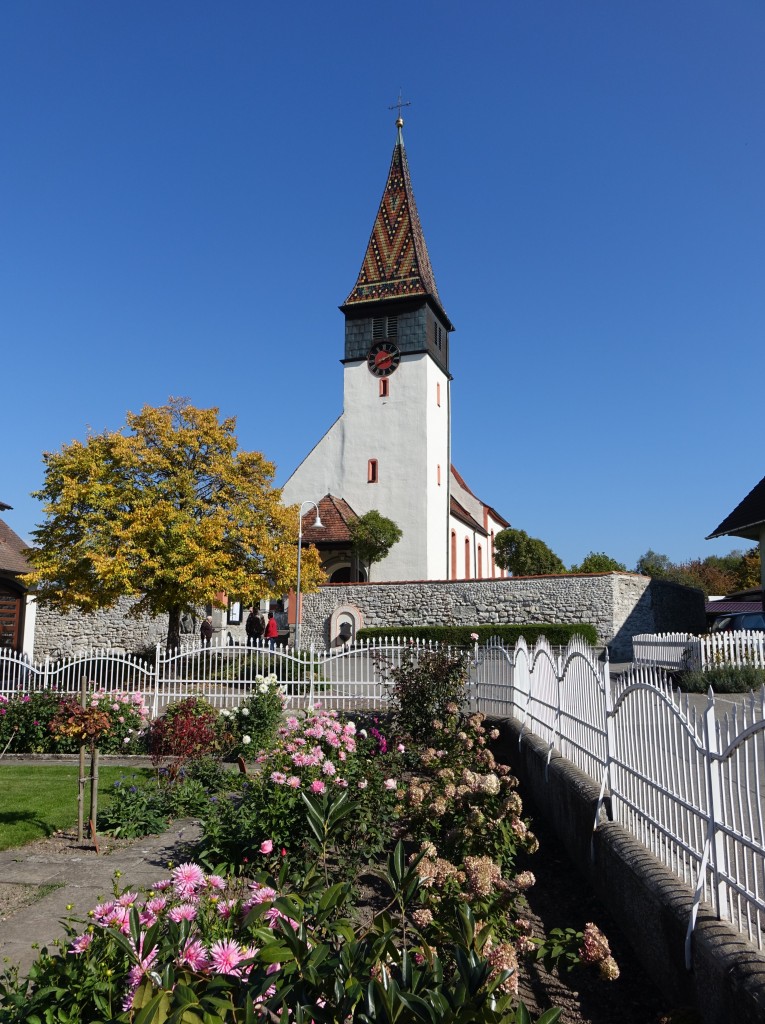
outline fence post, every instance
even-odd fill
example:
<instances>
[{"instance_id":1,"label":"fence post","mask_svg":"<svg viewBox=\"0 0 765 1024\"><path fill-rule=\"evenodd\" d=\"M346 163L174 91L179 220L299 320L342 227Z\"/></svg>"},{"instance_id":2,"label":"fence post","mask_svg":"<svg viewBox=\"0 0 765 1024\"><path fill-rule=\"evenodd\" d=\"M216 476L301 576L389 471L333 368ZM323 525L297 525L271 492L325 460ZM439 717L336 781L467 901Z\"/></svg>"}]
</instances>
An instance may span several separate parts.
<instances>
[{"instance_id":1,"label":"fence post","mask_svg":"<svg viewBox=\"0 0 765 1024\"><path fill-rule=\"evenodd\" d=\"M153 674L153 689L152 712L152 720L158 717L159 680L160 671L161 645L158 640L155 650L155 658Z\"/></svg>"},{"instance_id":2,"label":"fence post","mask_svg":"<svg viewBox=\"0 0 765 1024\"><path fill-rule=\"evenodd\" d=\"M612 802L610 818L614 820L613 801L613 788L611 782L611 767L614 762L616 753L615 746L615 730L613 716L613 697L610 678L610 666L608 649L606 646L603 665L604 709L605 718L606 756L593 826L593 837L591 841L590 850L591 860L594 864L594 836L599 824L601 808L603 803L606 786L608 785Z\"/></svg>"},{"instance_id":3,"label":"fence post","mask_svg":"<svg viewBox=\"0 0 765 1024\"><path fill-rule=\"evenodd\" d=\"M312 709L314 705L314 644L312 640L309 650L309 679L310 683L309 690L309 707Z\"/></svg>"},{"instance_id":4,"label":"fence post","mask_svg":"<svg viewBox=\"0 0 765 1024\"><path fill-rule=\"evenodd\" d=\"M708 839L712 864L714 886L718 917L728 918L728 909L727 888L720 878L720 868L724 861L725 850L723 834L718 826L722 817L721 767L719 757L719 748L714 710L714 693L710 686L708 693L708 703L704 713L705 757L707 771L709 808L708 813Z\"/></svg>"}]
</instances>

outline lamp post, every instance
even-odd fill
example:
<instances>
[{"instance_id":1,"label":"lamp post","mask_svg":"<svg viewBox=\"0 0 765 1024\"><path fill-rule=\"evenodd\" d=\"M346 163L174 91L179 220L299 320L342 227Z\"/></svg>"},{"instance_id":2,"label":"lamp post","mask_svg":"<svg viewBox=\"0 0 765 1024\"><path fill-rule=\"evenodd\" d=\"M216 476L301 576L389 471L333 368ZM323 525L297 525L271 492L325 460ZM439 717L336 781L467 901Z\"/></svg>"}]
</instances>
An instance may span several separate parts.
<instances>
[{"instance_id":1,"label":"lamp post","mask_svg":"<svg viewBox=\"0 0 765 1024\"><path fill-rule=\"evenodd\" d=\"M313 501L307 500L301 503L299 514L299 524L297 566L296 597L295 640L295 646L296 650L300 650L300 636L302 613L300 597L301 575L302 533L302 521L304 512L304 508L313 507L316 511L316 518L313 525L317 528L323 528L323 523L321 522L318 505Z\"/></svg>"}]
</instances>

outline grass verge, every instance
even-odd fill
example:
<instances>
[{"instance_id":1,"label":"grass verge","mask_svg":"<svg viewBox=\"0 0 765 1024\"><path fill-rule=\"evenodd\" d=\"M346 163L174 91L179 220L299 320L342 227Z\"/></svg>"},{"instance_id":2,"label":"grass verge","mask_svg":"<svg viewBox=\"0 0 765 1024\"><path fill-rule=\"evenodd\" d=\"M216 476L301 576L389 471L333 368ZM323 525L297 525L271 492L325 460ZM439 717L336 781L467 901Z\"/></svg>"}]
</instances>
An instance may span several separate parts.
<instances>
[{"instance_id":1,"label":"grass verge","mask_svg":"<svg viewBox=\"0 0 765 1024\"><path fill-rule=\"evenodd\" d=\"M77 825L78 765L57 765L33 766L0 766L0 790L2 797L0 816L0 850L21 846L31 841L49 836L57 830ZM101 766L99 770L99 808L107 806L112 796L115 781L129 773L148 780L154 775L151 769L128 769L112 766ZM85 789L86 813L89 808L89 782Z\"/></svg>"}]
</instances>

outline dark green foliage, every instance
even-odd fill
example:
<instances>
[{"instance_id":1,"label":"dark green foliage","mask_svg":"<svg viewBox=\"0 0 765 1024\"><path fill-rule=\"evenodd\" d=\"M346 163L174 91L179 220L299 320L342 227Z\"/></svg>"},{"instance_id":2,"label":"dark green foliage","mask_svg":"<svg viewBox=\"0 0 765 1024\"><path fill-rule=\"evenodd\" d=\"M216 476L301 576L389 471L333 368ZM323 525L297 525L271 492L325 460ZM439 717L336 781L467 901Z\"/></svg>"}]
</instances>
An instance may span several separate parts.
<instances>
[{"instance_id":1,"label":"dark green foliage","mask_svg":"<svg viewBox=\"0 0 765 1024\"><path fill-rule=\"evenodd\" d=\"M541 539L530 537L525 531L512 528L508 528L499 532L495 538L495 560L497 565L509 571L515 576L561 574L566 572L563 562Z\"/></svg>"},{"instance_id":2,"label":"dark green foliage","mask_svg":"<svg viewBox=\"0 0 765 1024\"><path fill-rule=\"evenodd\" d=\"M162 807L157 788L153 785L147 786L134 776L129 779L124 777L115 781L111 803L98 814L98 832L129 839L162 832L168 826L168 817Z\"/></svg>"},{"instance_id":3,"label":"dark green foliage","mask_svg":"<svg viewBox=\"0 0 765 1024\"><path fill-rule=\"evenodd\" d=\"M579 566L572 565L570 572L576 573L626 572L626 566L622 563L612 558L603 552L590 552L583 560Z\"/></svg>"},{"instance_id":4,"label":"dark green foliage","mask_svg":"<svg viewBox=\"0 0 765 1024\"><path fill-rule=\"evenodd\" d=\"M368 579L371 572L371 565L386 557L391 547L401 539L402 532L395 522L384 516L378 511L374 509L351 521L348 525L354 551L360 561L367 569Z\"/></svg>"},{"instance_id":5,"label":"dark green foliage","mask_svg":"<svg viewBox=\"0 0 765 1024\"><path fill-rule=\"evenodd\" d=\"M704 670L682 672L675 675L676 684L685 692L694 693L706 693L711 687L715 693L746 693L753 690L755 691L765 684L765 670L751 666L736 667L729 665L722 665Z\"/></svg>"},{"instance_id":6,"label":"dark green foliage","mask_svg":"<svg viewBox=\"0 0 765 1024\"><path fill-rule=\"evenodd\" d=\"M508 646L513 646L521 636L531 646L541 637L546 637L553 646L565 646L573 636L580 636L593 646L598 644L597 629L590 623L556 624L542 623L537 624L495 624L464 626L407 626L391 625L386 627L364 628L358 631L357 640L365 640L382 638L411 639L437 642L448 646L467 647L475 643L470 634L477 634L479 645L493 638L498 638Z\"/></svg>"}]
</instances>

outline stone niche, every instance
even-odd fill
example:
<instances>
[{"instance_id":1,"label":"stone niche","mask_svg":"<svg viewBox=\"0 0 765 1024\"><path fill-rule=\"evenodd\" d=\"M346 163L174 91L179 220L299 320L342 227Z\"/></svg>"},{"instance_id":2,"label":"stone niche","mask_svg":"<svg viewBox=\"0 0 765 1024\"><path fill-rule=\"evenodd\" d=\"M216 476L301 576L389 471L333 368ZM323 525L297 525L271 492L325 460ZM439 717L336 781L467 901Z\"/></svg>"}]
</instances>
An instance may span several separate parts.
<instances>
[{"instance_id":1,"label":"stone niche","mask_svg":"<svg viewBox=\"0 0 765 1024\"><path fill-rule=\"evenodd\" d=\"M330 648L336 648L354 642L358 631L363 627L363 616L359 608L350 604L343 604L335 608L331 613L329 626Z\"/></svg>"}]
</instances>

